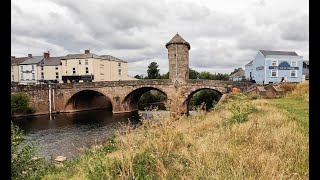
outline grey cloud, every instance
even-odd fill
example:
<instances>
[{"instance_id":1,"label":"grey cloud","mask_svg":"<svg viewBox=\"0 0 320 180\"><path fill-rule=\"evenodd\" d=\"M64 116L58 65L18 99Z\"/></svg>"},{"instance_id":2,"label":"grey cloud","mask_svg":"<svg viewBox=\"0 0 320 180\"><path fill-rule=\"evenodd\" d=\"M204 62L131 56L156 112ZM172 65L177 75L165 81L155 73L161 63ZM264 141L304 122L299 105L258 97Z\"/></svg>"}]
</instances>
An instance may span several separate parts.
<instances>
[{"instance_id":1,"label":"grey cloud","mask_svg":"<svg viewBox=\"0 0 320 180\"><path fill-rule=\"evenodd\" d=\"M307 15L303 15L303 16L296 18L289 18L291 19L287 22L279 25L282 30L281 34L281 38L285 40L298 41L308 41L309 39L309 18Z\"/></svg>"}]
</instances>

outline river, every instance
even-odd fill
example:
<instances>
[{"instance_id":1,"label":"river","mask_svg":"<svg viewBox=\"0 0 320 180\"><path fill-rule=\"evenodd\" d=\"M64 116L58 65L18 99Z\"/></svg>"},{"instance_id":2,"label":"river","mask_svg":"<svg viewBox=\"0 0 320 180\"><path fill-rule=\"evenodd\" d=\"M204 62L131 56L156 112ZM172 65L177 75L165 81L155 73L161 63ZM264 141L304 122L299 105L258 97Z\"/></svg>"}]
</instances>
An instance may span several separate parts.
<instances>
[{"instance_id":1,"label":"river","mask_svg":"<svg viewBox=\"0 0 320 180\"><path fill-rule=\"evenodd\" d=\"M12 118L13 123L19 126L24 132L27 143L34 143L38 149L38 154L48 159L61 155L67 157L67 159L73 158L80 152L79 149L93 145L98 144L102 142L112 135L114 131L119 130L125 125L128 125L130 119L131 125L137 125L139 122L139 117L138 113L114 114L105 110L92 110L90 111L86 111L73 113L53 114L51 120L49 115L30 116L26 117Z\"/></svg>"}]
</instances>

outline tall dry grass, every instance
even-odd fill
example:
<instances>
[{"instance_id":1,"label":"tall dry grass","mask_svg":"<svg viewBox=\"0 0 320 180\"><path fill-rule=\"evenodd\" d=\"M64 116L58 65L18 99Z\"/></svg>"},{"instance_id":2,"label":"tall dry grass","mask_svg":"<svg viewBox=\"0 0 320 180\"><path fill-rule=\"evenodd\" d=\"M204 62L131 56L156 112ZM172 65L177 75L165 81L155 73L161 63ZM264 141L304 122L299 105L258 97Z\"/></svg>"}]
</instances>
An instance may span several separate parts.
<instances>
[{"instance_id":1,"label":"tall dry grass","mask_svg":"<svg viewBox=\"0 0 320 180\"><path fill-rule=\"evenodd\" d=\"M42 179L250 179L254 180L284 179L308 179L309 175L308 155L309 149L309 141L307 135L298 130L298 124L289 117L287 112L276 107L269 100L263 99L252 100L243 94L233 94L223 103L218 105L215 110L208 113L201 111L189 117L183 116L173 118L162 116L154 117L154 119L144 119L141 126L136 129L126 126L122 132L117 134L110 144L98 146L64 167L48 171ZM241 113L246 114L241 121L235 121ZM292 91L292 95L302 93L303 90ZM244 103L246 108L240 108Z\"/></svg>"}]
</instances>

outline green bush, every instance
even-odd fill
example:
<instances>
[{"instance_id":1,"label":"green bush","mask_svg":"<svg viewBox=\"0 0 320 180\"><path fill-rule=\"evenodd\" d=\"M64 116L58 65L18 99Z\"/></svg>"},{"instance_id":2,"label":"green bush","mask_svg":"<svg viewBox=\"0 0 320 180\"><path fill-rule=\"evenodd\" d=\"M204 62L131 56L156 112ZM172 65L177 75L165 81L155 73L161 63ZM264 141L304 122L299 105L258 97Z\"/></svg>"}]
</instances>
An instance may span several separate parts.
<instances>
[{"instance_id":1,"label":"green bush","mask_svg":"<svg viewBox=\"0 0 320 180\"><path fill-rule=\"evenodd\" d=\"M232 114L233 115L229 118L228 118L225 124L225 125L229 124L240 123L247 121L248 119L249 114L250 114L256 110L256 108L249 102L251 101L245 100L241 102L240 100L233 100L228 108L228 110L230 110Z\"/></svg>"},{"instance_id":2,"label":"green bush","mask_svg":"<svg viewBox=\"0 0 320 180\"><path fill-rule=\"evenodd\" d=\"M17 93L12 95L11 96L11 114L18 113L31 113L35 111L30 107L30 98L27 94L21 93Z\"/></svg>"},{"instance_id":3,"label":"green bush","mask_svg":"<svg viewBox=\"0 0 320 180\"><path fill-rule=\"evenodd\" d=\"M44 161L42 158L36 157L36 150L34 146L25 143L25 138L24 138L22 130L20 130L18 126L14 125L11 121L11 179L40 179L40 174L44 167Z\"/></svg>"}]
</instances>

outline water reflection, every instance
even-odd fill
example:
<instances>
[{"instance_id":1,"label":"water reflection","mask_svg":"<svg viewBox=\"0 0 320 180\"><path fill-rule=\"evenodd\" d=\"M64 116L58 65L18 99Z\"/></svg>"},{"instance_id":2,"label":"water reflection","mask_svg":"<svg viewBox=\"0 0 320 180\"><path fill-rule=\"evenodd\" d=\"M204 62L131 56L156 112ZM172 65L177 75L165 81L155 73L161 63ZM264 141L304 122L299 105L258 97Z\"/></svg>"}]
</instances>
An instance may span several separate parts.
<instances>
[{"instance_id":1,"label":"water reflection","mask_svg":"<svg viewBox=\"0 0 320 180\"><path fill-rule=\"evenodd\" d=\"M36 143L39 148L39 154L46 157L62 155L71 158L78 153L80 148L100 143L104 140L112 135L115 130L119 130L121 126L129 123L129 121L133 124L137 124L139 121L139 117L137 113L123 114L111 114L113 113L103 110L98 110L94 111L87 111L74 113L60 114L53 114L51 120L50 119L49 115L45 115L29 117L12 118L13 123L18 125L24 131L27 142Z\"/></svg>"}]
</instances>

